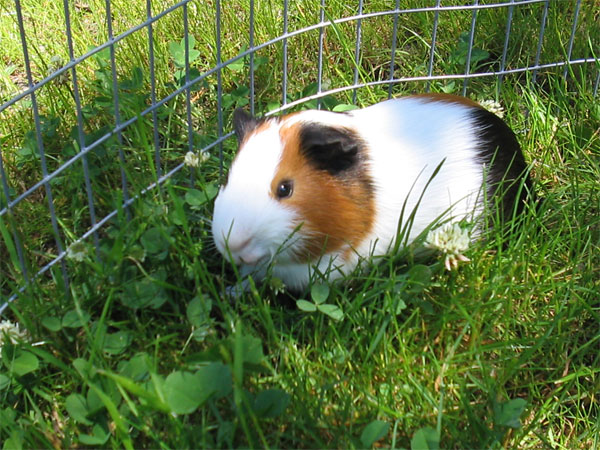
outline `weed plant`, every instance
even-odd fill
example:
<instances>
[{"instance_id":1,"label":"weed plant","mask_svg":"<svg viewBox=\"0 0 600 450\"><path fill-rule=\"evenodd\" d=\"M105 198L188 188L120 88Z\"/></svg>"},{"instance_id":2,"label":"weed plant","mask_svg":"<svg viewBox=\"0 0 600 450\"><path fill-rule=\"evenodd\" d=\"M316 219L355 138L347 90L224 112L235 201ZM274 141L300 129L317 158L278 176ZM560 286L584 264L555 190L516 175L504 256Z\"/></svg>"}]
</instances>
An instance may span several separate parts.
<instances>
[{"instance_id":1,"label":"weed plant","mask_svg":"<svg viewBox=\"0 0 600 450\"><path fill-rule=\"evenodd\" d=\"M192 131L188 128L187 92L174 97L151 114L141 115L151 103L147 29L142 28L118 43L115 54L116 90L110 50L101 51L76 66L82 102L82 129L78 125L71 71L37 90L42 141L49 174L70 162L83 143L90 145L115 127L115 118L134 121L70 165L50 181L61 241L68 250L64 260L28 284L3 315L29 332L24 338L11 340L3 330L0 358L0 440L4 448L45 447L182 448L186 447L367 448L597 448L600 431L600 188L600 105L592 93L597 66L570 66L566 82L560 68L532 73L508 75L501 81L490 77L469 81L468 93L474 100L500 100L506 121L516 131L530 165L540 204L523 212L509 227L491 230L466 251L470 261L449 272L441 259L414 260L410 249L367 263L341 283L329 285L317 281L305 292L294 296L274 277L232 300L224 292L237 281L237 273L218 256L210 235L211 210L220 180L220 149L226 171L236 148L232 138L211 146L230 129L230 113L240 105L263 114L300 99L354 83L356 22L343 22L325 30L322 84L317 83L318 30L288 38L288 90L282 94L283 42L271 45L222 69L220 101L216 72L190 88ZM0 291L5 298L59 253L49 217L47 192L42 186L0 219ZM362 48L358 65L359 82L426 75L434 13L402 15L396 49L396 67L390 72L392 16L362 20ZM0 144L11 199L41 180L41 155L28 96L0 113ZM38 2L24 2L33 78L38 81L70 59L60 35L64 20L61 2L44 2L44 15L35 13ZM153 24L157 100L185 85L185 41L181 7ZM440 14L434 74L464 73L471 12L451 11ZM190 2L188 7L190 80L216 65L214 2ZM0 8L0 100L7 101L27 84L14 17L4 3ZM480 10L469 72L497 70L503 52L506 9ZM506 67L522 67L533 63L543 4L515 7ZM107 40L103 0L75 3L71 12L76 57ZM248 46L248 2L222 1L222 61L233 57ZM553 2L540 58L542 62L565 59L574 2ZM310 99L292 108L346 109L366 105L389 97L387 84ZM600 47L597 10L582 7L573 54L587 54ZM255 44L282 33L283 16L270 2L255 2ZM140 2L112 1L115 36L146 19ZM290 2L289 31L318 22L320 1ZM461 93L462 80L394 84L393 95L426 90ZM97 218L116 211L94 238L77 239L91 227L90 203L85 192L84 159L89 173ZM327 2L326 17L347 17L358 12L345 2ZM189 150L209 157L196 167L180 167ZM389 9L388 1L365 2L365 13ZM170 177L123 206L124 202L175 169ZM0 189L0 209L8 203ZM252 106L250 72L255 80ZM17 248L25 248L23 264ZM402 6L423 6L419 0Z\"/></svg>"}]
</instances>

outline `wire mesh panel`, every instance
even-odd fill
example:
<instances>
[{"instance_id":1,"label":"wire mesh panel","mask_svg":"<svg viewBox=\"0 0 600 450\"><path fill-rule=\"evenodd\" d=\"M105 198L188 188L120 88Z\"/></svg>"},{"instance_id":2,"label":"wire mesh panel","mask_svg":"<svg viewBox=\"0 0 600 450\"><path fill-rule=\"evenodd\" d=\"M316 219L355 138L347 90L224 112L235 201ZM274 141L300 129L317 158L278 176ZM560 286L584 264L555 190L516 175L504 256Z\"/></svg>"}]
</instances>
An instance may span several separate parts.
<instances>
[{"instance_id":1,"label":"wire mesh panel","mask_svg":"<svg viewBox=\"0 0 600 450\"><path fill-rule=\"evenodd\" d=\"M0 56L0 235L0 311L35 283L55 284L61 296L69 292L70 266L86 256L102 262L108 225L131 218L131 205L146 195L160 195L166 183L193 185L195 174L185 170L184 156L189 152L207 160L206 175L218 181L231 158L232 141L229 120L234 109L241 106L258 115L308 108L343 110L351 105L366 105L402 94L430 91L456 93L482 99L503 100L503 85L540 86L560 79L572 90L596 97L600 80L598 11L595 2L535 0L482 1L358 1L263 2L205 1L155 2L95 1L86 3L52 2L44 13L53 18L40 26L39 12L17 0L1 7Z\"/></svg>"}]
</instances>

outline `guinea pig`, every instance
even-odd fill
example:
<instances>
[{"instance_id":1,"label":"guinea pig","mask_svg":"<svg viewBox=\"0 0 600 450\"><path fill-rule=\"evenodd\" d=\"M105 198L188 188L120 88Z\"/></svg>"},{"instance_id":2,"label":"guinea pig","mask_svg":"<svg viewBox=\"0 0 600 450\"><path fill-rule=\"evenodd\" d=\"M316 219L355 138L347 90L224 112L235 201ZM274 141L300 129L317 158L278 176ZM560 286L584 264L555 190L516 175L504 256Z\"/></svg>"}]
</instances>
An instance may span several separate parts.
<instances>
[{"instance_id":1,"label":"guinea pig","mask_svg":"<svg viewBox=\"0 0 600 450\"><path fill-rule=\"evenodd\" d=\"M232 117L239 147L226 180L215 201L212 231L217 250L240 268L242 276L252 273L256 280L262 279L270 266L272 275L281 279L288 288L300 290L306 287L316 272L332 280L351 272L363 258L385 254L394 248L399 231L410 221L410 227L402 237L402 245L410 243L437 222L477 221L489 206L495 206L496 212L509 217L518 210L530 185L526 164L515 135L500 118L469 99L445 94L424 94L392 99L364 108L341 113L313 109L283 116L257 119L238 109Z\"/></svg>"}]
</instances>

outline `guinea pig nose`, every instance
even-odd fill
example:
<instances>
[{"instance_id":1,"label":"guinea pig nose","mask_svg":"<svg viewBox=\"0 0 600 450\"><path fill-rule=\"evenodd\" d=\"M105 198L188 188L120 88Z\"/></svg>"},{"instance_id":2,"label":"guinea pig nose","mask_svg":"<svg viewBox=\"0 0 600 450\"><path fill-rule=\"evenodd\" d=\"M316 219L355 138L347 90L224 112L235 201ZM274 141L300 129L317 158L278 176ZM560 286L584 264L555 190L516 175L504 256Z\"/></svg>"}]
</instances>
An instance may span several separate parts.
<instances>
[{"instance_id":1,"label":"guinea pig nose","mask_svg":"<svg viewBox=\"0 0 600 450\"><path fill-rule=\"evenodd\" d=\"M244 249L249 243L251 241L251 237L249 236L247 237L237 238L231 237L228 239L227 244L229 250L232 254L234 253L238 253Z\"/></svg>"},{"instance_id":2,"label":"guinea pig nose","mask_svg":"<svg viewBox=\"0 0 600 450\"><path fill-rule=\"evenodd\" d=\"M242 255L240 255L240 263L243 264L253 266L265 261L267 257L266 255L259 253L252 252Z\"/></svg>"},{"instance_id":3,"label":"guinea pig nose","mask_svg":"<svg viewBox=\"0 0 600 450\"><path fill-rule=\"evenodd\" d=\"M250 258L248 258L240 257L240 263L246 265L253 265L257 262L256 261Z\"/></svg>"}]
</instances>

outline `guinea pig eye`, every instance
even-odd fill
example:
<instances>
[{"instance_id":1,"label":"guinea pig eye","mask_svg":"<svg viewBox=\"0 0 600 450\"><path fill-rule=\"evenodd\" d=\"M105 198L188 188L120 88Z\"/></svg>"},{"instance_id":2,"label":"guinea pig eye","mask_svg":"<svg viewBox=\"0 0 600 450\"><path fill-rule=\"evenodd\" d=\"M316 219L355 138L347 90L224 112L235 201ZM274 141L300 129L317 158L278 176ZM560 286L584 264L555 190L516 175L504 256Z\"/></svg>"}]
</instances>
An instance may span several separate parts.
<instances>
[{"instance_id":1,"label":"guinea pig eye","mask_svg":"<svg viewBox=\"0 0 600 450\"><path fill-rule=\"evenodd\" d=\"M276 191L276 195L278 199L280 199L287 198L291 196L293 191L293 182L290 180L284 180L278 184Z\"/></svg>"}]
</instances>

